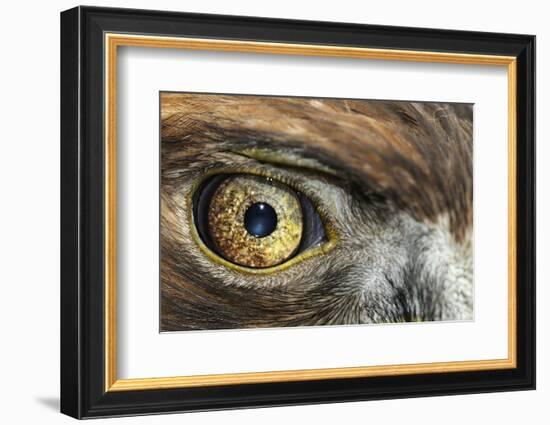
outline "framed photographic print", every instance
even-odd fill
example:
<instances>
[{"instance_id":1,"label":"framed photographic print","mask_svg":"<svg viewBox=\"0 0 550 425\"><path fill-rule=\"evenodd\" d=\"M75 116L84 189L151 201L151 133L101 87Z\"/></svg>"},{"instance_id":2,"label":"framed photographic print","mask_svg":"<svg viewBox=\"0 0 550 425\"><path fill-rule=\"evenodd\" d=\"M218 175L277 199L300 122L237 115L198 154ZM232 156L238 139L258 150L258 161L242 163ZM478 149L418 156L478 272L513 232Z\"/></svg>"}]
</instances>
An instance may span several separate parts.
<instances>
[{"instance_id":1,"label":"framed photographic print","mask_svg":"<svg viewBox=\"0 0 550 425\"><path fill-rule=\"evenodd\" d=\"M79 418L531 389L535 388L535 329L534 36L85 7L78 7L61 13L61 243L61 412Z\"/></svg>"}]
</instances>

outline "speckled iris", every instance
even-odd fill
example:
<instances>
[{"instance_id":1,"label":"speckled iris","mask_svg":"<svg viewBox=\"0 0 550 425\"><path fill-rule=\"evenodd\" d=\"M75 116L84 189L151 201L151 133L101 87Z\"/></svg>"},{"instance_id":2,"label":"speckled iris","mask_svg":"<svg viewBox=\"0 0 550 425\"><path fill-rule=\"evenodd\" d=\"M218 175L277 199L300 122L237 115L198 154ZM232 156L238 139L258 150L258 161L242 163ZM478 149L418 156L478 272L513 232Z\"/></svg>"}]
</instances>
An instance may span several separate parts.
<instances>
[{"instance_id":1,"label":"speckled iris","mask_svg":"<svg viewBox=\"0 0 550 425\"><path fill-rule=\"evenodd\" d=\"M272 206L263 202L258 202L250 206L247 210L244 217L244 224L247 231L252 235L256 237L263 237L267 236L273 232L277 225L277 214Z\"/></svg>"},{"instance_id":2,"label":"speckled iris","mask_svg":"<svg viewBox=\"0 0 550 425\"><path fill-rule=\"evenodd\" d=\"M216 253L235 264L255 268L271 267L280 264L293 256L300 246L303 230L303 219L301 203L295 191L286 185L270 179L254 175L236 174L225 177L212 193L208 208L208 233Z\"/></svg>"}]
</instances>

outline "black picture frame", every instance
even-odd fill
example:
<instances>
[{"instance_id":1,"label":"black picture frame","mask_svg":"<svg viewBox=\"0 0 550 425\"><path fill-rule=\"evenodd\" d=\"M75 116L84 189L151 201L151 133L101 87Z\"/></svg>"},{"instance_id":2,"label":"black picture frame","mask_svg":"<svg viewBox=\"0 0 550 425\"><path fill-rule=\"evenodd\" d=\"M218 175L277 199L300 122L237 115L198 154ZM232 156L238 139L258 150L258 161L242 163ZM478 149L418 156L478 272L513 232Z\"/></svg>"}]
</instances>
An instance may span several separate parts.
<instances>
[{"instance_id":1,"label":"black picture frame","mask_svg":"<svg viewBox=\"0 0 550 425\"><path fill-rule=\"evenodd\" d=\"M61 13L61 413L80 418L320 403L535 389L535 37L530 35L489 33L275 19L88 7L77 7ZM104 288L104 155L104 36L105 32L150 34L172 36L355 47L514 56L517 61L517 336L517 367L512 369L322 380L113 392L105 391Z\"/></svg>"}]
</instances>

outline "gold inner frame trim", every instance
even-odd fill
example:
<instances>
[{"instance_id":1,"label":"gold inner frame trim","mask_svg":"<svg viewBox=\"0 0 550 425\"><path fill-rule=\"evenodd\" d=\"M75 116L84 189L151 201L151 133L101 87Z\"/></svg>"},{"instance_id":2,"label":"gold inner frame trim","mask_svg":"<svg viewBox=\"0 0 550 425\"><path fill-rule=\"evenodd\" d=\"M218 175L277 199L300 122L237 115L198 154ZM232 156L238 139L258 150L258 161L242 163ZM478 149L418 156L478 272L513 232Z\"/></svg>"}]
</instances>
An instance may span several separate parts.
<instances>
[{"instance_id":1,"label":"gold inner frame trim","mask_svg":"<svg viewBox=\"0 0 550 425\"><path fill-rule=\"evenodd\" d=\"M440 373L491 370L515 368L517 364L516 349L516 308L516 254L517 250L516 217L516 87L517 83L516 58L512 56L503 56L349 47L210 39L170 37L106 33L104 38L105 54L105 141L105 324L105 391L126 391L279 382L403 375L423 373ZM508 78L508 357L504 359L351 367L203 375L122 379L117 378L116 365L117 361L116 286L116 210L116 148L117 50L119 46L134 47L163 48L290 55L316 56L398 61L503 66L507 68Z\"/></svg>"}]
</instances>

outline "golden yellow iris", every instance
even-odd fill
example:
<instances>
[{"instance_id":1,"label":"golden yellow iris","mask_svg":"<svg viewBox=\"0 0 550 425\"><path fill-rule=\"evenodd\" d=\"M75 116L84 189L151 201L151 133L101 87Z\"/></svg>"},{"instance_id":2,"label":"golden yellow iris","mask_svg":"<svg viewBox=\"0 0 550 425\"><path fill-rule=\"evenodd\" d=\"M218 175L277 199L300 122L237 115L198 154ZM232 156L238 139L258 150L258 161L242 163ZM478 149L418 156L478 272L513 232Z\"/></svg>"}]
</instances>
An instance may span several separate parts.
<instances>
[{"instance_id":1,"label":"golden yellow iris","mask_svg":"<svg viewBox=\"0 0 550 425\"><path fill-rule=\"evenodd\" d=\"M299 248L303 230L303 221L301 205L295 193L289 188L272 180L252 175L235 175L227 178L221 183L212 196L208 213L208 222L209 232L213 242L222 256L232 262L246 267L261 268L270 267L280 264L291 257ZM245 215L248 209L256 203L264 203L269 205L275 210L277 217L277 223L275 229L269 235L262 237L253 236L245 227Z\"/></svg>"}]
</instances>

